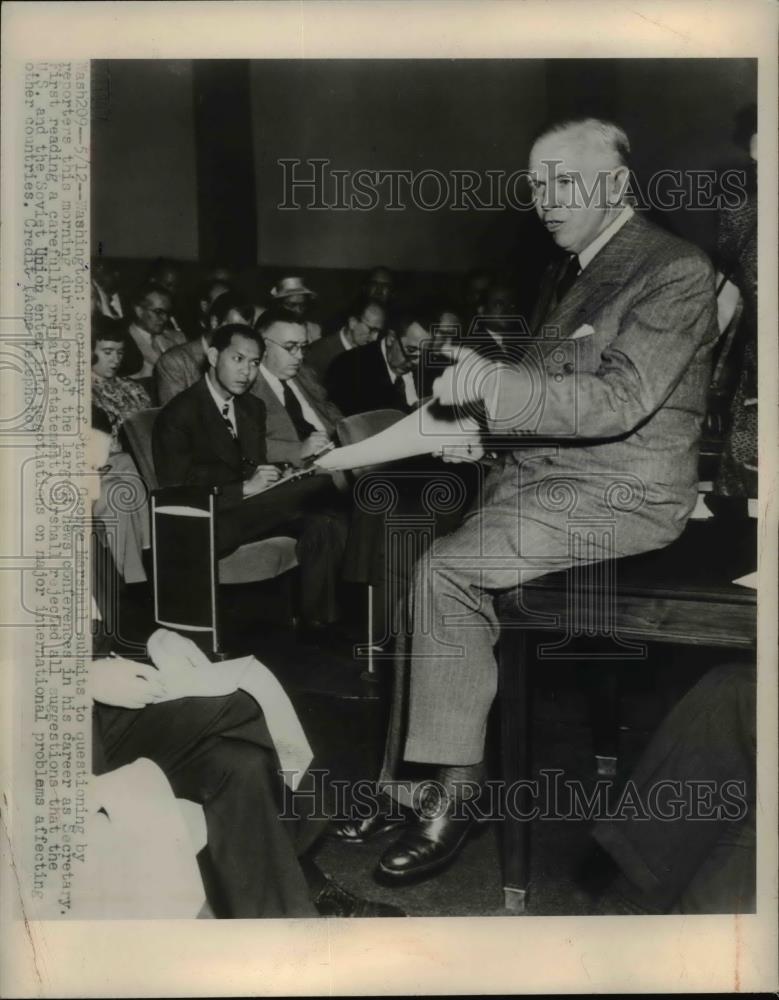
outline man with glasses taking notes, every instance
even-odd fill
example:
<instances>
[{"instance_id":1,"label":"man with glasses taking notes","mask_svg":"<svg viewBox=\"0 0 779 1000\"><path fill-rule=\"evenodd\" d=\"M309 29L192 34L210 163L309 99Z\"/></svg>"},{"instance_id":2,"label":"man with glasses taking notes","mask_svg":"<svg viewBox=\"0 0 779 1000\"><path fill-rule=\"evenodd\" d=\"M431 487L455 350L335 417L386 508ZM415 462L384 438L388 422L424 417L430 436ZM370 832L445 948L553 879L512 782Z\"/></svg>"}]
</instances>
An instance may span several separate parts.
<instances>
[{"instance_id":1,"label":"man with glasses taking notes","mask_svg":"<svg viewBox=\"0 0 779 1000\"><path fill-rule=\"evenodd\" d=\"M273 307L262 315L257 325L264 344L264 352L252 393L264 402L266 413L266 442L269 461L298 467L331 446L335 427L342 414L330 401L313 373L304 363L307 341L305 326Z\"/></svg>"}]
</instances>

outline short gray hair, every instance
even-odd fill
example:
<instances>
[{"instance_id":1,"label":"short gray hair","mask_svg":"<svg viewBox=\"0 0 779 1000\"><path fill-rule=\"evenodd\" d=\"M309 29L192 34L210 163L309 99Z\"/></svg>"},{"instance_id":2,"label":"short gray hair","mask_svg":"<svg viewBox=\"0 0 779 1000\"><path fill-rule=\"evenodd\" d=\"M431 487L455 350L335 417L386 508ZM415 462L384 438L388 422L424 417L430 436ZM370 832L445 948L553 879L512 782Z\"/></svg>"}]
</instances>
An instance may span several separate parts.
<instances>
[{"instance_id":1,"label":"short gray hair","mask_svg":"<svg viewBox=\"0 0 779 1000\"><path fill-rule=\"evenodd\" d=\"M614 152L621 165L629 166L631 148L629 139L623 128L614 122L589 116L584 116L567 119L544 127L534 138L533 145L543 138L576 128L586 129L597 133L606 146Z\"/></svg>"}]
</instances>

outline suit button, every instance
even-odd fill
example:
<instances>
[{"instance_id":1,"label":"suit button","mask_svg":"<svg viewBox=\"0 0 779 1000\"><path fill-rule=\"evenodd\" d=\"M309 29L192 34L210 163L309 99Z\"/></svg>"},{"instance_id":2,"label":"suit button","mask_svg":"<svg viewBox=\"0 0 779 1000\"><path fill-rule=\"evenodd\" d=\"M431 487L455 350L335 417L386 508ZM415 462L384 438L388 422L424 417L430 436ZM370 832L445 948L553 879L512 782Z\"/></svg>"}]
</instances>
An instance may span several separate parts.
<instances>
[{"instance_id":1,"label":"suit button","mask_svg":"<svg viewBox=\"0 0 779 1000\"><path fill-rule=\"evenodd\" d=\"M559 383L563 380L563 375L558 373L554 375L554 380Z\"/></svg>"},{"instance_id":2,"label":"suit button","mask_svg":"<svg viewBox=\"0 0 779 1000\"><path fill-rule=\"evenodd\" d=\"M570 361L563 364L563 371L567 374L572 374L574 371L574 364Z\"/></svg>"}]
</instances>

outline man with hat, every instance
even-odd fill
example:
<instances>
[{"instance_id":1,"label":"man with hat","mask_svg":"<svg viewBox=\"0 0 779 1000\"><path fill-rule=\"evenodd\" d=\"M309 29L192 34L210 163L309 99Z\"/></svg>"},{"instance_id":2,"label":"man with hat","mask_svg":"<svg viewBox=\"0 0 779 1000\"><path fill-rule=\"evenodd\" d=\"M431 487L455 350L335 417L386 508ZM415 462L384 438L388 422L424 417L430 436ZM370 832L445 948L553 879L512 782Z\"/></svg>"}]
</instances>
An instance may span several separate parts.
<instances>
[{"instance_id":1,"label":"man with hat","mask_svg":"<svg viewBox=\"0 0 779 1000\"><path fill-rule=\"evenodd\" d=\"M321 338L322 334L321 326L309 319L307 315L312 301L317 297L316 293L307 288L300 277L284 277L279 280L270 291L271 299L281 308L295 317L295 321L303 323L306 328L307 340L309 344Z\"/></svg>"}]
</instances>

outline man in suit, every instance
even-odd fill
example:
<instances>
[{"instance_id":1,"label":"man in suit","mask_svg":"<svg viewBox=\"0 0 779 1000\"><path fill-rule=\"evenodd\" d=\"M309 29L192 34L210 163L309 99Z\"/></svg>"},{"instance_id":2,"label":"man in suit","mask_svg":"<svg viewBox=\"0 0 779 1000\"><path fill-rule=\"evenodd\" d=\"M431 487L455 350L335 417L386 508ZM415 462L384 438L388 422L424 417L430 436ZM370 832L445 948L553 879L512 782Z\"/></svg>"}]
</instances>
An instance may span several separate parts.
<instances>
[{"instance_id":1,"label":"man in suit","mask_svg":"<svg viewBox=\"0 0 779 1000\"><path fill-rule=\"evenodd\" d=\"M362 295L352 304L345 322L341 329L313 343L309 348L306 355L306 365L314 371L321 382L325 382L330 367L334 360L347 351L364 346L377 340L384 330L386 318L385 309L381 304Z\"/></svg>"},{"instance_id":2,"label":"man in suit","mask_svg":"<svg viewBox=\"0 0 779 1000\"><path fill-rule=\"evenodd\" d=\"M281 477L279 468L267 460L265 438L265 406L249 392L259 370L263 344L249 326L227 325L216 331L206 353L209 368L203 378L167 403L155 421L152 444L156 470L161 486L192 484L221 487L217 509L218 555L224 555L247 542L275 535L291 534L296 537L301 576L301 612L310 627L324 626L338 618L336 594L346 537L345 523L339 512L330 509L334 489L330 476L318 475L268 489Z\"/></svg>"},{"instance_id":3,"label":"man in suit","mask_svg":"<svg viewBox=\"0 0 779 1000\"><path fill-rule=\"evenodd\" d=\"M335 426L342 414L330 401L315 376L303 363L308 344L305 324L275 305L262 314L255 327L263 338L264 352L257 378L252 389L253 394L263 402L266 413L266 438L269 461L299 467L332 444Z\"/></svg>"},{"instance_id":4,"label":"man in suit","mask_svg":"<svg viewBox=\"0 0 779 1000\"><path fill-rule=\"evenodd\" d=\"M132 305L132 317L128 326L128 349L125 354L122 367L118 374L138 380L153 392L152 376L154 368L162 353L172 347L185 342L184 334L169 328L168 324L172 311L172 297L166 289L153 284L145 284L135 293Z\"/></svg>"},{"instance_id":5,"label":"man in suit","mask_svg":"<svg viewBox=\"0 0 779 1000\"><path fill-rule=\"evenodd\" d=\"M534 578L569 567L665 547L682 532L697 496L697 453L717 326L713 271L704 253L639 217L624 201L629 143L622 129L610 123L584 118L546 130L531 147L530 165L537 215L566 258L545 286L535 321L536 336L520 362L508 363L458 347L450 350L455 362L435 383L434 393L443 405L483 406L490 430L517 442L488 477L480 504L454 533L438 541L414 573L409 603L410 646L407 731L403 734L401 669L384 775L390 777L401 759L423 765L435 781L439 807L415 821L379 861L380 876L399 882L432 874L457 856L473 824L457 807L480 782L487 716L497 688L493 647L499 635L493 596Z\"/></svg>"},{"instance_id":6,"label":"man in suit","mask_svg":"<svg viewBox=\"0 0 779 1000\"><path fill-rule=\"evenodd\" d=\"M252 325L254 308L251 304L235 293L225 290L210 304L202 333L195 339L168 349L159 359L154 370L158 401L162 406L201 378L207 365L206 354L213 332L220 327L229 323Z\"/></svg>"},{"instance_id":7,"label":"man in suit","mask_svg":"<svg viewBox=\"0 0 779 1000\"><path fill-rule=\"evenodd\" d=\"M344 353L333 362L328 373L326 384L329 396L344 414L348 415L386 408L409 412L419 405L418 374L423 352L423 344L430 339L432 320L419 311L399 315L393 325L394 329L388 331L377 341Z\"/></svg>"},{"instance_id":8,"label":"man in suit","mask_svg":"<svg viewBox=\"0 0 779 1000\"><path fill-rule=\"evenodd\" d=\"M93 618L100 624L93 645L90 687L94 700L92 719L93 774L102 774L149 757L163 770L176 795L202 804L209 836L203 859L207 897L215 916L236 918L341 916L346 917L402 916L398 908L356 897L323 873L312 859L313 848L325 829L325 805L311 763L297 786L298 798L280 781L280 756L270 730L274 728L255 699L229 685L209 689L198 682L198 674L212 667L190 640L160 629L147 641L151 665L115 655L120 623L113 617L122 585L110 554L98 534L92 560ZM97 498L100 472L107 464L111 438L110 424L102 412L93 410L87 462L95 476L88 478L93 501ZM171 666L185 683L169 691ZM127 602L121 601L122 632L126 631ZM149 850L154 850L154 829L149 830ZM137 639L148 635L138 622Z\"/></svg>"}]
</instances>

